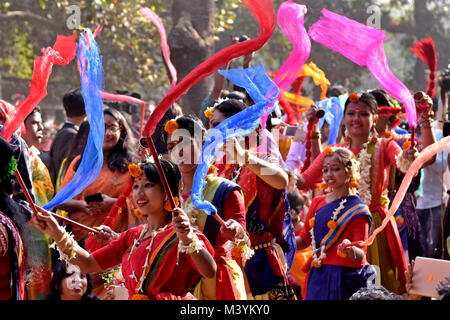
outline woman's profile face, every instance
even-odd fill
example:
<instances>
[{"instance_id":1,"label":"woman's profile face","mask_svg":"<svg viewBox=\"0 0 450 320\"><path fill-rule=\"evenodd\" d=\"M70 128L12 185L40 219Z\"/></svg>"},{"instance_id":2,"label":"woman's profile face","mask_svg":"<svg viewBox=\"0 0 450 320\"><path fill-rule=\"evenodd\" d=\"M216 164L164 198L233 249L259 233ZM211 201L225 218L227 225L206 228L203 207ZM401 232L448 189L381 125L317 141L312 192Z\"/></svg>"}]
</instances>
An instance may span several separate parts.
<instances>
[{"instance_id":1,"label":"woman's profile face","mask_svg":"<svg viewBox=\"0 0 450 320\"><path fill-rule=\"evenodd\" d=\"M103 151L111 151L117 144L120 138L121 132L121 127L119 123L115 118L108 114L104 114L105 128L105 132L103 146Z\"/></svg>"},{"instance_id":2,"label":"woman's profile face","mask_svg":"<svg viewBox=\"0 0 450 320\"><path fill-rule=\"evenodd\" d=\"M66 271L66 275L61 284L61 300L81 300L83 296L87 290L87 278L85 274L82 274L79 267L75 265L68 263Z\"/></svg>"},{"instance_id":3,"label":"woman's profile face","mask_svg":"<svg viewBox=\"0 0 450 320\"><path fill-rule=\"evenodd\" d=\"M193 138L188 134L181 136L177 134L179 130L178 130L172 135L168 135L167 144L168 153L172 161L177 164L181 172L189 172L193 170L197 167L198 162L201 152L201 145Z\"/></svg>"},{"instance_id":4,"label":"woman's profile face","mask_svg":"<svg viewBox=\"0 0 450 320\"><path fill-rule=\"evenodd\" d=\"M217 110L214 110L213 114L210 120L209 121L209 125L210 129L212 129L214 128L227 118L222 112L216 109Z\"/></svg>"}]
</instances>

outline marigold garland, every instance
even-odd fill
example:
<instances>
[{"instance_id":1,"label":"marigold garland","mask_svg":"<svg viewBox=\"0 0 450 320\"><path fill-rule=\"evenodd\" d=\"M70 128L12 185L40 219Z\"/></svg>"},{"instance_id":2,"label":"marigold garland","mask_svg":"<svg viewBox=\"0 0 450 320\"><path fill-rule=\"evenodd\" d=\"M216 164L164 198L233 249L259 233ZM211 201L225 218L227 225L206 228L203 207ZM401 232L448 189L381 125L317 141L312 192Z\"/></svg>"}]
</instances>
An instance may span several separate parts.
<instances>
[{"instance_id":1,"label":"marigold garland","mask_svg":"<svg viewBox=\"0 0 450 320\"><path fill-rule=\"evenodd\" d=\"M359 182L354 180L352 180L351 182L350 180L349 187L351 188L358 189L359 187Z\"/></svg>"},{"instance_id":2,"label":"marigold garland","mask_svg":"<svg viewBox=\"0 0 450 320\"><path fill-rule=\"evenodd\" d=\"M177 130L179 126L177 122L178 121L173 120L169 120L166 124L164 128L164 129L167 133L172 134Z\"/></svg>"},{"instance_id":3,"label":"marigold garland","mask_svg":"<svg viewBox=\"0 0 450 320\"><path fill-rule=\"evenodd\" d=\"M337 228L338 224L336 221L331 220L329 221L328 221L327 225L329 229L333 229L333 230Z\"/></svg>"},{"instance_id":4,"label":"marigold garland","mask_svg":"<svg viewBox=\"0 0 450 320\"><path fill-rule=\"evenodd\" d=\"M319 191L328 189L330 187L325 183L320 183L319 185L318 183L317 190Z\"/></svg>"},{"instance_id":5,"label":"marigold garland","mask_svg":"<svg viewBox=\"0 0 450 320\"><path fill-rule=\"evenodd\" d=\"M141 294L135 294L133 295L131 300L149 300L151 299L147 296L149 295Z\"/></svg>"},{"instance_id":6,"label":"marigold garland","mask_svg":"<svg viewBox=\"0 0 450 320\"><path fill-rule=\"evenodd\" d=\"M404 150L411 146L411 141L409 140L407 141L404 143L403 142L402 149Z\"/></svg>"},{"instance_id":7,"label":"marigold garland","mask_svg":"<svg viewBox=\"0 0 450 320\"><path fill-rule=\"evenodd\" d=\"M384 133L384 137L388 139L392 138L393 137L393 133L390 131L388 131Z\"/></svg>"},{"instance_id":8,"label":"marigold garland","mask_svg":"<svg viewBox=\"0 0 450 320\"><path fill-rule=\"evenodd\" d=\"M357 103L359 100L359 96L357 94L353 93L352 92L349 96L350 101L353 103Z\"/></svg>"},{"instance_id":9,"label":"marigold garland","mask_svg":"<svg viewBox=\"0 0 450 320\"><path fill-rule=\"evenodd\" d=\"M143 173L142 169L137 164L133 163L128 166L128 168L129 172L132 177L135 178L141 177Z\"/></svg>"},{"instance_id":10,"label":"marigold garland","mask_svg":"<svg viewBox=\"0 0 450 320\"><path fill-rule=\"evenodd\" d=\"M346 258L347 257L347 253L344 252L338 249L337 250L337 255L342 258Z\"/></svg>"}]
</instances>

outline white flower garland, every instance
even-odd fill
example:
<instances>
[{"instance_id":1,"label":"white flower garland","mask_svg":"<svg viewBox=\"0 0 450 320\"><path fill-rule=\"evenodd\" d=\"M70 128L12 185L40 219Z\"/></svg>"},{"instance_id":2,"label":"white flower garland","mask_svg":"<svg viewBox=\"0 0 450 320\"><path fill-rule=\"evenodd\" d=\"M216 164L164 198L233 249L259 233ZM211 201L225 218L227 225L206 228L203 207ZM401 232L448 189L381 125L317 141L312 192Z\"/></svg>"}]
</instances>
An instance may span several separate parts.
<instances>
[{"instance_id":1,"label":"white flower garland","mask_svg":"<svg viewBox=\"0 0 450 320\"><path fill-rule=\"evenodd\" d=\"M147 253L144 264L142 267L143 270L140 279L138 280L134 269L130 260L131 256L134 251L140 244L140 242L149 229L149 225L146 223L138 239L135 239L129 255L127 260L130 261L130 266L132 270L132 274L129 277L136 280L138 287L134 289L137 294L142 288L143 283L147 274L146 275L145 271L148 266L150 253L155 237L162 231L164 231L169 224L168 224L161 228L154 230L152 230L151 234L151 238L150 244L146 247Z\"/></svg>"},{"instance_id":2,"label":"white flower garland","mask_svg":"<svg viewBox=\"0 0 450 320\"><path fill-rule=\"evenodd\" d=\"M317 252L319 249L315 246L317 245L315 239L314 230L314 226L312 226L309 232L310 232L311 238L311 245L313 257L313 261L319 266L322 264L322 260L326 258L325 249L325 245L324 245L320 248L321 252L320 251L320 256L317 256ZM332 221L336 222L338 216L341 211L345 208L345 204L347 200L345 197L344 199L342 199L339 205L334 211L332 217L330 221Z\"/></svg>"},{"instance_id":3,"label":"white flower garland","mask_svg":"<svg viewBox=\"0 0 450 320\"><path fill-rule=\"evenodd\" d=\"M376 139L376 144L378 144L380 139L376 138L369 137L369 141L364 144L357 157L360 164L360 176L362 177L359 183L359 187L358 191L361 198L366 204L368 206L370 206L372 198L371 185L371 179L372 155L367 151L368 147L372 140L372 139ZM376 146L375 144L375 150Z\"/></svg>"},{"instance_id":4,"label":"white flower garland","mask_svg":"<svg viewBox=\"0 0 450 320\"><path fill-rule=\"evenodd\" d=\"M345 208L345 204L347 201L347 200L345 197L340 203L338 207L334 210L333 215L331 219L332 221L336 222L338 214L339 214L341 210Z\"/></svg>"}]
</instances>

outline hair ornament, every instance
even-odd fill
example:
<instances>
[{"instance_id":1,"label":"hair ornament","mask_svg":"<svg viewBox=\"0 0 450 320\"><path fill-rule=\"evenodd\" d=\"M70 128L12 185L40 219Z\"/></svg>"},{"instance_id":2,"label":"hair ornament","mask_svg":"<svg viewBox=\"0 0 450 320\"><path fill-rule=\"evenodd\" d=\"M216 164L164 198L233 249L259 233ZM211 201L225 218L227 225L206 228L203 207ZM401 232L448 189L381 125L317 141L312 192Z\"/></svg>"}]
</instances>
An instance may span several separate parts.
<instances>
[{"instance_id":1,"label":"hair ornament","mask_svg":"<svg viewBox=\"0 0 450 320\"><path fill-rule=\"evenodd\" d=\"M359 96L357 94L353 93L352 92L349 96L350 101L353 103L357 103L359 100Z\"/></svg>"},{"instance_id":2,"label":"hair ornament","mask_svg":"<svg viewBox=\"0 0 450 320\"><path fill-rule=\"evenodd\" d=\"M143 172L141 168L138 164L133 163L129 165L128 168L130 174L133 178L137 178L141 177Z\"/></svg>"},{"instance_id":3,"label":"hair ornament","mask_svg":"<svg viewBox=\"0 0 450 320\"><path fill-rule=\"evenodd\" d=\"M326 147L324 150L325 157L326 156L332 156L334 153L334 149L331 147Z\"/></svg>"},{"instance_id":4,"label":"hair ornament","mask_svg":"<svg viewBox=\"0 0 450 320\"><path fill-rule=\"evenodd\" d=\"M168 134L172 134L177 130L179 126L176 120L169 120L166 124L164 128L164 129Z\"/></svg>"}]
</instances>

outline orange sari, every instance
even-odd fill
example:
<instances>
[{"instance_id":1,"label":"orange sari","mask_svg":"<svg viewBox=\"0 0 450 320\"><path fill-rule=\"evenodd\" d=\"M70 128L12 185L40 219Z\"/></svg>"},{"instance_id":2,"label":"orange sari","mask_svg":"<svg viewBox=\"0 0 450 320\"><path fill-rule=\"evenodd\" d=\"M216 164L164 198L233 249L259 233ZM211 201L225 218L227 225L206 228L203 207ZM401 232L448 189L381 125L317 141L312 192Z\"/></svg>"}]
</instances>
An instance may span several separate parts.
<instances>
[{"instance_id":1,"label":"orange sari","mask_svg":"<svg viewBox=\"0 0 450 320\"><path fill-rule=\"evenodd\" d=\"M97 179L79 194L72 199L83 200L86 195L97 193L101 193L113 198L118 198L127 186L129 179L129 175L128 171L122 173L118 171L112 171L108 168L107 163L104 162L100 173ZM75 211L68 213L68 218L72 219L82 224L92 227L99 226L105 219L108 213L108 211L93 215L89 215L84 212ZM65 186L72 179L75 174L74 165L81 156L77 156L71 163L67 170L61 187ZM79 241L88 235L88 231L74 227L73 226L72 231L76 240ZM121 215L123 218L119 224L123 230L118 230L114 228L116 232L121 232L126 229L127 221L127 212L122 212Z\"/></svg>"}]
</instances>

